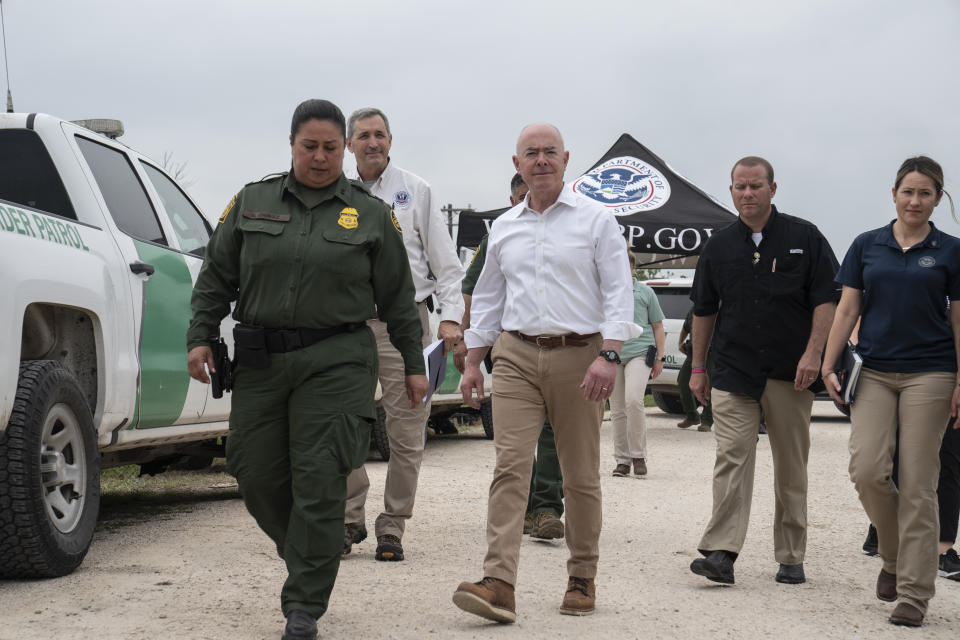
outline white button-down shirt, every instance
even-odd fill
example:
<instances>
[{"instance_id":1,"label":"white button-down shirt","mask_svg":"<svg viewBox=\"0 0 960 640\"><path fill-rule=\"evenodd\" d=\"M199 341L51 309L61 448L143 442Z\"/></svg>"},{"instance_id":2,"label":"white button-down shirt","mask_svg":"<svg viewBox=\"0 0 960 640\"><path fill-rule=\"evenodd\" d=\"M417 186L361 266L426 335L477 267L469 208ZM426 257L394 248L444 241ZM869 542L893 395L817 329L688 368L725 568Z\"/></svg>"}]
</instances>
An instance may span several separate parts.
<instances>
[{"instance_id":1,"label":"white button-down shirt","mask_svg":"<svg viewBox=\"0 0 960 640\"><path fill-rule=\"evenodd\" d=\"M449 233L441 211L428 183L414 174L400 168L389 162L384 171L369 188L372 194L380 198L392 207L400 225L416 291L416 300L421 301L436 292L441 321L448 320L459 323L463 317L464 306L460 288L465 272L458 257L455 245ZM359 179L358 171L354 168L345 172L348 178ZM431 272L436 277L435 281L428 277Z\"/></svg>"},{"instance_id":2,"label":"white button-down shirt","mask_svg":"<svg viewBox=\"0 0 960 640\"><path fill-rule=\"evenodd\" d=\"M503 214L493 223L489 236L486 261L473 293L471 309L471 327L466 333L466 345L471 348L493 345L501 332L514 330L529 335L591 334L599 331L604 339L623 340L639 336L643 330L633 322L634 298L626 246L615 217L600 206L575 193L565 184L557 201L541 214L527 207L528 198Z\"/></svg>"}]
</instances>

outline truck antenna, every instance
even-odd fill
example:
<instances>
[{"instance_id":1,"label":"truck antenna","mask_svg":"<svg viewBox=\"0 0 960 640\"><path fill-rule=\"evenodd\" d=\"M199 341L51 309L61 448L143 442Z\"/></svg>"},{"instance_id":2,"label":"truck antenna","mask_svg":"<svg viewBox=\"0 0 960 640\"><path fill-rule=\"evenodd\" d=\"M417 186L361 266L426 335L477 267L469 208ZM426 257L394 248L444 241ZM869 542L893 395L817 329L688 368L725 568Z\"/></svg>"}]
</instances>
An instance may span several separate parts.
<instances>
[{"instance_id":1,"label":"truck antenna","mask_svg":"<svg viewBox=\"0 0 960 640\"><path fill-rule=\"evenodd\" d=\"M7 49L7 40L5 34L5 23L3 15L2 0L0 0L0 31L2 31L4 57L6 78L7 82L7 113L13 113L14 111L10 82L9 67Z\"/></svg>"}]
</instances>

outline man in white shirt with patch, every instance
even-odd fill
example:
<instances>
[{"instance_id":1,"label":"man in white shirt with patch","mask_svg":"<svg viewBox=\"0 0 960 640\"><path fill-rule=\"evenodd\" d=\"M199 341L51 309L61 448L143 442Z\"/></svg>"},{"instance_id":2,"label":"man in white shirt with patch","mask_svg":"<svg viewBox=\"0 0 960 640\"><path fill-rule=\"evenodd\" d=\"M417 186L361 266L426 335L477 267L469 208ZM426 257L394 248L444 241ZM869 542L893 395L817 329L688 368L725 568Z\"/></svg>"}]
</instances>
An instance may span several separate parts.
<instances>
[{"instance_id":1,"label":"man in white shirt with patch","mask_svg":"<svg viewBox=\"0 0 960 640\"><path fill-rule=\"evenodd\" d=\"M491 228L485 265L472 295L471 328L466 331L468 353L461 388L465 402L478 406L474 393L483 398L483 377L478 367L493 344L493 403L496 463L489 494L486 538L488 547L481 582L462 582L454 594L454 603L465 611L499 622L516 621L514 592L527 496L534 452L546 413L551 417L564 483L569 579L559 613L570 615L593 614L601 521L601 493L599 469L599 432L605 401L612 394L622 342L642 333L633 320L634 302L626 247L615 217L601 206L573 192L562 180L569 156L559 131L550 124L533 124L522 129L513 163L530 189L525 200L499 217Z\"/></svg>"},{"instance_id":2,"label":"man in white shirt with patch","mask_svg":"<svg viewBox=\"0 0 960 640\"><path fill-rule=\"evenodd\" d=\"M464 271L430 185L419 177L398 167L390 161L389 153L392 142L388 119L380 109L366 108L355 111L349 118L347 148L356 156L356 171L344 170L348 177L361 180L373 194L391 205L401 228L414 282L423 328L423 345L432 343L428 317L431 294L436 294L441 318L436 338L443 339L446 353L463 337L459 322L464 310L460 287ZM377 339L379 370L390 450L384 495L384 511L376 518L377 560L399 561L405 559L401 541L406 521L412 514L423 451L426 425L430 411L429 403L410 409L404 386L405 372L401 356L389 341L385 323L373 318L368 323ZM344 555L367 536L364 505L369 487L369 480L364 467L348 475L345 520Z\"/></svg>"}]
</instances>

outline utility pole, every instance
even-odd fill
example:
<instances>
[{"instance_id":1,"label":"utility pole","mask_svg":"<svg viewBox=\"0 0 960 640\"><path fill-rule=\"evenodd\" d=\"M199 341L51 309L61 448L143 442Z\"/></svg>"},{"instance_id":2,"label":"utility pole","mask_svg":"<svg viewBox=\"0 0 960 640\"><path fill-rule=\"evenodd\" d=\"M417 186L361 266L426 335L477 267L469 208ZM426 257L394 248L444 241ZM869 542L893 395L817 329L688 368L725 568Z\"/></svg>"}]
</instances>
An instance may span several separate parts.
<instances>
[{"instance_id":1,"label":"utility pole","mask_svg":"<svg viewBox=\"0 0 960 640\"><path fill-rule=\"evenodd\" d=\"M454 226L453 217L454 213L459 214L463 212L472 212L474 210L469 202L466 208L457 208L452 205L452 203L448 203L445 207L441 208L442 212L446 213L448 229L448 233L450 234L451 238L455 238L453 230Z\"/></svg>"}]
</instances>

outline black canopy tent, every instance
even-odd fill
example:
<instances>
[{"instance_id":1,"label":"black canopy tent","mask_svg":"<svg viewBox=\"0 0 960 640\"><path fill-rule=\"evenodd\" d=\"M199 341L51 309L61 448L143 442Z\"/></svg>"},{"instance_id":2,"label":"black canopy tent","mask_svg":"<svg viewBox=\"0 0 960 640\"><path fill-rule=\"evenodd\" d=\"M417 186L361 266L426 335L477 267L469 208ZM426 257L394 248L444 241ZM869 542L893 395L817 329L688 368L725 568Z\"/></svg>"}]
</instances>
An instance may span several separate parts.
<instances>
[{"instance_id":1,"label":"black canopy tent","mask_svg":"<svg viewBox=\"0 0 960 640\"><path fill-rule=\"evenodd\" d=\"M693 267L702 245L713 231L728 225L736 219L736 215L674 171L660 158L625 132L614 144L589 170L568 185L578 193L601 204L617 216L624 235L638 259L638 266L654 265L678 268ZM461 213L457 240L458 246L475 247L487 232L494 219L508 209L504 208L487 211Z\"/></svg>"}]
</instances>

